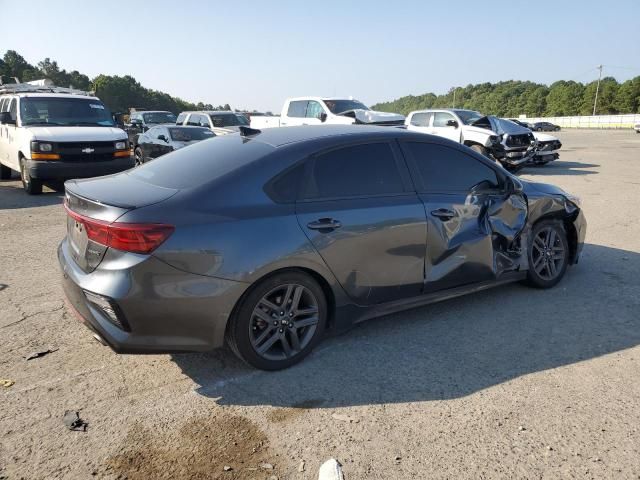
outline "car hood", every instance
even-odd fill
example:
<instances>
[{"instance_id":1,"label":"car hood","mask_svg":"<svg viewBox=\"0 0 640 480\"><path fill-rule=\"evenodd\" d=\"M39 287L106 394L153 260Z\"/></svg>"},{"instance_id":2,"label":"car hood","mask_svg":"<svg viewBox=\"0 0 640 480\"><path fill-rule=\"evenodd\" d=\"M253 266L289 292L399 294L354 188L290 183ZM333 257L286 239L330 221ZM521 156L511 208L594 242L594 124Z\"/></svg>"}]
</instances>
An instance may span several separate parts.
<instances>
[{"instance_id":1,"label":"car hood","mask_svg":"<svg viewBox=\"0 0 640 480\"><path fill-rule=\"evenodd\" d=\"M355 119L362 123L375 123L398 122L404 122L405 118L403 115L392 113L361 109L355 109L342 112L338 115L343 116L347 116Z\"/></svg>"},{"instance_id":2,"label":"car hood","mask_svg":"<svg viewBox=\"0 0 640 480\"><path fill-rule=\"evenodd\" d=\"M70 126L66 127L60 126L27 126L28 131L33 135L33 140L72 142L75 141L81 142L90 141L112 141L126 139L127 135L122 129L113 127L81 126Z\"/></svg>"}]
</instances>

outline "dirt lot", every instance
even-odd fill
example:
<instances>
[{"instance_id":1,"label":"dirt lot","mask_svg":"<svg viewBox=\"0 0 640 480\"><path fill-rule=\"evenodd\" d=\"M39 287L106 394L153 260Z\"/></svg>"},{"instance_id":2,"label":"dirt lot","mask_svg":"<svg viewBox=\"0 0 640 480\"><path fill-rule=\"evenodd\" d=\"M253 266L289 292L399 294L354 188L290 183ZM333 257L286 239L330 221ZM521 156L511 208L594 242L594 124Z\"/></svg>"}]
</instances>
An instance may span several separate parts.
<instances>
[{"instance_id":1,"label":"dirt lot","mask_svg":"<svg viewBox=\"0 0 640 480\"><path fill-rule=\"evenodd\" d=\"M584 256L555 290L539 291L513 285L375 320L324 342L303 364L282 372L268 373L247 369L225 350L204 354L118 356L99 344L63 305L55 250L66 229L60 194L50 192L38 197L26 197L17 181L0 182L0 379L15 380L13 387L0 387L0 479L107 478L150 479L162 478L283 479L313 479L321 462L333 456L342 462L347 479L472 478L640 478L640 136L631 132L561 131L564 148L560 162L523 171L522 177L556 184L582 198L589 225ZM65 410L77 410L89 424L87 432L68 431L61 421ZM24 356L44 348L58 349L43 357L27 361Z\"/></svg>"}]
</instances>

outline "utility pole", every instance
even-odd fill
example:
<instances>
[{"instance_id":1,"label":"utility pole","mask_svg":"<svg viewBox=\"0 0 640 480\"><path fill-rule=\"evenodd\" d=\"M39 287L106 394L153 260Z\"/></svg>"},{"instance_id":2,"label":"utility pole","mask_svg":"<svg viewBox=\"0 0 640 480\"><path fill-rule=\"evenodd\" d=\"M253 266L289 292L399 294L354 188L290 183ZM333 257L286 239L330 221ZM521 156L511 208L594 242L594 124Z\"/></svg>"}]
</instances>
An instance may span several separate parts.
<instances>
[{"instance_id":1,"label":"utility pole","mask_svg":"<svg viewBox=\"0 0 640 480\"><path fill-rule=\"evenodd\" d=\"M596 91L594 103L593 114L594 117L596 114L597 101L598 97L600 83L602 75L603 65L600 65L595 68L599 69L599 76Z\"/></svg>"},{"instance_id":2,"label":"utility pole","mask_svg":"<svg viewBox=\"0 0 640 480\"><path fill-rule=\"evenodd\" d=\"M452 87L449 92L449 93L453 93L453 103L452 108L455 108L455 103L456 93L457 87Z\"/></svg>"}]
</instances>

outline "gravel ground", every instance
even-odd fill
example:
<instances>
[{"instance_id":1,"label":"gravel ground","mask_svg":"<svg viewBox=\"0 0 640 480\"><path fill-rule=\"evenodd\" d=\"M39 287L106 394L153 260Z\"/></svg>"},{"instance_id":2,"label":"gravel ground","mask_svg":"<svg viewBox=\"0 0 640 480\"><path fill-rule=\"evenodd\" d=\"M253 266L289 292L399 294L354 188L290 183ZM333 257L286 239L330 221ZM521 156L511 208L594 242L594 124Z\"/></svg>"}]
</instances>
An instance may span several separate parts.
<instances>
[{"instance_id":1,"label":"gravel ground","mask_svg":"<svg viewBox=\"0 0 640 480\"><path fill-rule=\"evenodd\" d=\"M204 354L119 356L99 344L64 306L55 250L66 230L60 194L51 191L39 197L26 197L17 181L0 182L0 378L16 381L11 387L0 386L0 479L129 478L313 479L321 462L333 456L342 462L347 480L433 478L640 478L640 214L640 136L627 131L568 131L559 133L564 145L560 162L522 171L522 177L556 184L581 197L589 225L584 255L557 288L545 292L512 285L371 321L325 342L302 364L278 373L251 371L225 350ZM62 421L65 410L77 410L89 424L87 432L67 430ZM28 354L47 348L58 350L27 362Z\"/></svg>"}]
</instances>

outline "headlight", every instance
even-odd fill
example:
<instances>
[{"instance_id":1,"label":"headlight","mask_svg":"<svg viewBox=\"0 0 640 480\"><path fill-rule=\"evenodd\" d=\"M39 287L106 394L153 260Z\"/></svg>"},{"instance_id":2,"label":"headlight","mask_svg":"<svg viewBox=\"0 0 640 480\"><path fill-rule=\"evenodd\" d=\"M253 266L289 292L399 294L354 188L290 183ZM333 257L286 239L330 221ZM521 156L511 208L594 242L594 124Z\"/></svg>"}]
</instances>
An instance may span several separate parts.
<instances>
[{"instance_id":1,"label":"headlight","mask_svg":"<svg viewBox=\"0 0 640 480\"><path fill-rule=\"evenodd\" d=\"M31 151L36 152L52 152L54 146L50 143L41 142L37 141L32 141L31 144Z\"/></svg>"},{"instance_id":2,"label":"headlight","mask_svg":"<svg viewBox=\"0 0 640 480\"><path fill-rule=\"evenodd\" d=\"M118 150L123 150L127 148L127 142L125 141L119 141L115 143L115 149Z\"/></svg>"},{"instance_id":3,"label":"headlight","mask_svg":"<svg viewBox=\"0 0 640 480\"><path fill-rule=\"evenodd\" d=\"M564 196L572 203L579 207L581 207L581 198L577 196L571 194L565 193Z\"/></svg>"}]
</instances>

